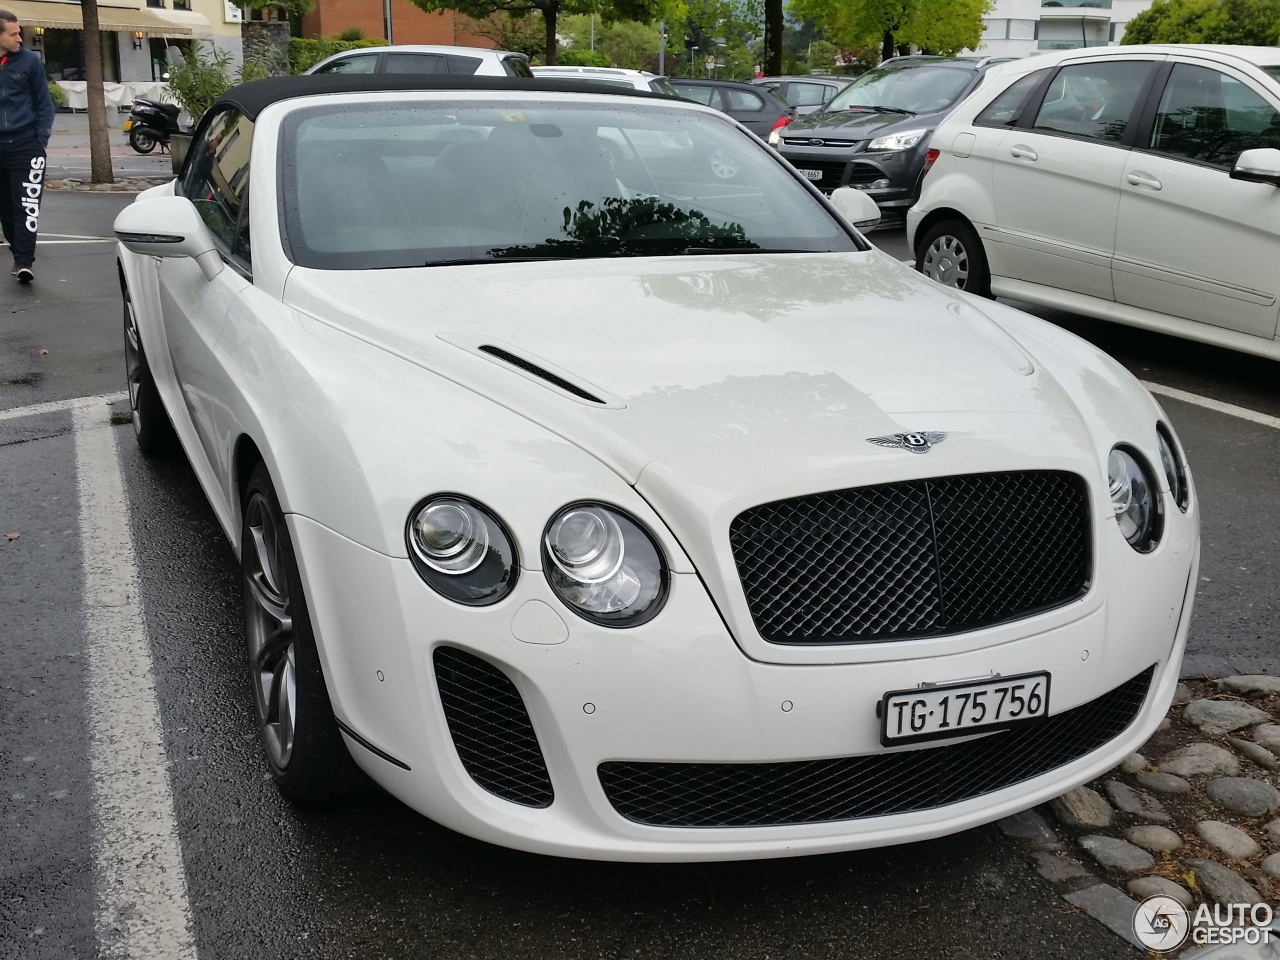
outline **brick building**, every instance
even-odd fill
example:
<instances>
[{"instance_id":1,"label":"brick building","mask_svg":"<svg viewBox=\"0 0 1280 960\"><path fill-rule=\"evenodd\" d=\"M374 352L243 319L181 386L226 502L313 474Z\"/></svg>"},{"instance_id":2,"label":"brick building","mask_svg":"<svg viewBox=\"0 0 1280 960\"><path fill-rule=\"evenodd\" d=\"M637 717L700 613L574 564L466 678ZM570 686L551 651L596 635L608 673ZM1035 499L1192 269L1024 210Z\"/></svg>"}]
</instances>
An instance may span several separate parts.
<instances>
[{"instance_id":1,"label":"brick building","mask_svg":"<svg viewBox=\"0 0 1280 960\"><path fill-rule=\"evenodd\" d=\"M392 39L395 44L434 44L493 47L493 41L467 32L468 19L451 11L427 13L406 0L391 0ZM303 37L333 36L353 27L359 28L367 38L385 38L382 0L316 0L315 7L301 19Z\"/></svg>"}]
</instances>

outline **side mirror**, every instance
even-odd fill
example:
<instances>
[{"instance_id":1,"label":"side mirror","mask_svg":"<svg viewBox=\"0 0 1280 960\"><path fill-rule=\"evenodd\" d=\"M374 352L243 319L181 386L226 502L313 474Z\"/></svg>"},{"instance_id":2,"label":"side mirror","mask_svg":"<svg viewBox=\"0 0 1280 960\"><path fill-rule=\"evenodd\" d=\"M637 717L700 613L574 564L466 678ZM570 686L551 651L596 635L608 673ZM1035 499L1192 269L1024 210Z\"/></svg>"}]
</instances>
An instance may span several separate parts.
<instances>
[{"instance_id":1,"label":"side mirror","mask_svg":"<svg viewBox=\"0 0 1280 960\"><path fill-rule=\"evenodd\" d=\"M215 246L214 237L189 199L173 196L139 200L124 208L115 220L114 231L120 242L129 250L140 255L158 257L187 257L195 259L207 280L213 280L225 266Z\"/></svg>"},{"instance_id":2,"label":"side mirror","mask_svg":"<svg viewBox=\"0 0 1280 960\"><path fill-rule=\"evenodd\" d=\"M1242 151L1229 175L1231 179L1275 185L1280 187L1280 149L1272 148L1260 148Z\"/></svg>"},{"instance_id":3,"label":"side mirror","mask_svg":"<svg viewBox=\"0 0 1280 960\"><path fill-rule=\"evenodd\" d=\"M875 201L865 193L853 187L839 187L831 194L831 202L838 212L857 228L866 229L877 225L881 216L879 208Z\"/></svg>"}]
</instances>

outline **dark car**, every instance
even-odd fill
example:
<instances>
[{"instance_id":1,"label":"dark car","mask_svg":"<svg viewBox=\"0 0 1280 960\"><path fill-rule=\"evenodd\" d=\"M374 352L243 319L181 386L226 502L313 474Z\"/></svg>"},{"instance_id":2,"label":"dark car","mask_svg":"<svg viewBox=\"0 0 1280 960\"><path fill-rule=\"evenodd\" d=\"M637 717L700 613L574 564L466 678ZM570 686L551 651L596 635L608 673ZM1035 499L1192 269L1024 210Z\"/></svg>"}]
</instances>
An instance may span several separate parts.
<instances>
[{"instance_id":1,"label":"dark car","mask_svg":"<svg viewBox=\"0 0 1280 960\"><path fill-rule=\"evenodd\" d=\"M729 115L763 139L768 137L772 130L786 126L795 116L795 112L787 103L769 90L734 81L670 78L669 83L684 98L708 105Z\"/></svg>"},{"instance_id":2,"label":"dark car","mask_svg":"<svg viewBox=\"0 0 1280 960\"><path fill-rule=\"evenodd\" d=\"M805 75L803 76L778 76L757 78L752 81L753 85L762 86L772 91L794 108L800 117L820 110L845 87L849 85L855 78L846 76Z\"/></svg>"},{"instance_id":3,"label":"dark car","mask_svg":"<svg viewBox=\"0 0 1280 960\"><path fill-rule=\"evenodd\" d=\"M918 197L930 139L939 122L962 100L979 87L988 68L1014 57L952 58L913 56L893 58L855 79L822 110L804 117L769 136L769 140L792 165L826 194L842 186L852 186L867 192L882 209L904 209L911 206Z\"/></svg>"}]
</instances>

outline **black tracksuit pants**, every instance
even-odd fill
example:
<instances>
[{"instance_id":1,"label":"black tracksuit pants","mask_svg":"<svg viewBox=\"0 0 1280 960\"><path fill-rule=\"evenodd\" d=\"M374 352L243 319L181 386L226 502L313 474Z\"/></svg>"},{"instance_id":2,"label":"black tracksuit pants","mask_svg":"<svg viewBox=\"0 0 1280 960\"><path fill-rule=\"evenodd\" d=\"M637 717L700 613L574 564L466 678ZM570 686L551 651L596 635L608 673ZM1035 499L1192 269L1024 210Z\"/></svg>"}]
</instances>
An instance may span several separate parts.
<instances>
[{"instance_id":1,"label":"black tracksuit pants","mask_svg":"<svg viewBox=\"0 0 1280 960\"><path fill-rule=\"evenodd\" d=\"M12 143L0 143L0 227L13 255L15 267L30 267L34 261L37 232L44 182L46 159L45 152L33 132L30 136Z\"/></svg>"}]
</instances>

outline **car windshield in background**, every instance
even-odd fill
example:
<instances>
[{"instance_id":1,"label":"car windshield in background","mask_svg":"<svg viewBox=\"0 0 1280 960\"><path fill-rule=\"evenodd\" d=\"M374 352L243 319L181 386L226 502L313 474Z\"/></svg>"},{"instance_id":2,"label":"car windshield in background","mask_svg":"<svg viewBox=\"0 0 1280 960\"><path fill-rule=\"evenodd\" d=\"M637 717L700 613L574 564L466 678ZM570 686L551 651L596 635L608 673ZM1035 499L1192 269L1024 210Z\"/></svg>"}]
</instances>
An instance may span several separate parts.
<instances>
[{"instance_id":1,"label":"car windshield in background","mask_svg":"<svg viewBox=\"0 0 1280 960\"><path fill-rule=\"evenodd\" d=\"M666 95L676 97L681 96L678 91L669 81L664 78L650 80L650 86L652 90Z\"/></svg>"},{"instance_id":2,"label":"car windshield in background","mask_svg":"<svg viewBox=\"0 0 1280 960\"><path fill-rule=\"evenodd\" d=\"M972 79L971 71L951 67L905 66L871 70L864 74L837 95L826 109L830 111L853 109L878 110L908 114L927 114L946 109L959 97Z\"/></svg>"},{"instance_id":3,"label":"car windshield in background","mask_svg":"<svg viewBox=\"0 0 1280 960\"><path fill-rule=\"evenodd\" d=\"M285 223L292 260L301 266L325 269L385 268L510 260L672 255L720 252L814 252L864 249L757 139L720 120L694 112L643 103L621 109L613 104L471 103L325 105L296 111L286 119L283 134Z\"/></svg>"}]
</instances>

